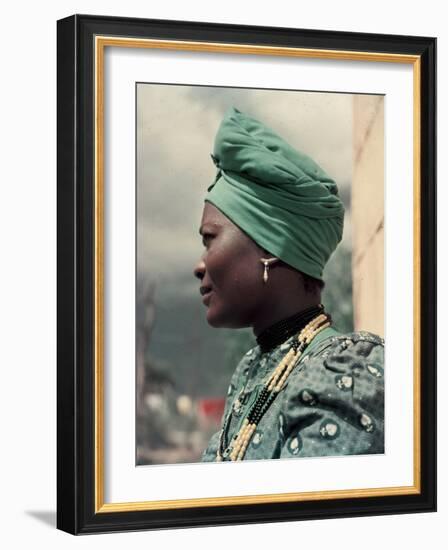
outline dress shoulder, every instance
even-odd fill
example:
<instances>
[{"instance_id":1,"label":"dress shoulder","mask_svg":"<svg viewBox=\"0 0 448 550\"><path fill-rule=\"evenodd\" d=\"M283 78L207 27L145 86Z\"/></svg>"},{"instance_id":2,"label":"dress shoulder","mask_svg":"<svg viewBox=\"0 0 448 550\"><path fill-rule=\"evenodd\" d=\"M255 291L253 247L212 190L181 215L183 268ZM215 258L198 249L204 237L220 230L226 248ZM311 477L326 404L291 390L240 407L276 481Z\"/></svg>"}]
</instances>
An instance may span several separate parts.
<instances>
[{"instance_id":1,"label":"dress shoulder","mask_svg":"<svg viewBox=\"0 0 448 550\"><path fill-rule=\"evenodd\" d=\"M288 454L289 445L293 442L292 449L301 456L317 456L351 454L384 453L384 340L378 336L369 332L359 331L331 337L322 341L313 349L306 353L290 375L284 396L282 411L286 442L283 451Z\"/></svg>"},{"instance_id":2,"label":"dress shoulder","mask_svg":"<svg viewBox=\"0 0 448 550\"><path fill-rule=\"evenodd\" d=\"M324 340L307 354L305 350L303 361L308 361L321 362L325 369L330 372L338 372L357 375L365 368L369 373L378 377L384 372L384 339L372 333L363 331L358 331L335 336Z\"/></svg>"}]
</instances>

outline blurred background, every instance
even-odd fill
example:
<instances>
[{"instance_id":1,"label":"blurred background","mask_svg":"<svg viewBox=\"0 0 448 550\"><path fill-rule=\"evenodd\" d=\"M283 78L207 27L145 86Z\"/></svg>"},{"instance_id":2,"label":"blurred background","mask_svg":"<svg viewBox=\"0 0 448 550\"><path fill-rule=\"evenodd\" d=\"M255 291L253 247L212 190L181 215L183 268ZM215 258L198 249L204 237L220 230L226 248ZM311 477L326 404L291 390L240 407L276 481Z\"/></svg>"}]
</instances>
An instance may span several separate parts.
<instances>
[{"instance_id":1,"label":"blurred background","mask_svg":"<svg viewBox=\"0 0 448 550\"><path fill-rule=\"evenodd\" d=\"M136 354L137 384L136 461L137 465L198 462L211 436L219 427L229 380L242 355L257 344L251 330L214 329L208 326L199 290L199 281L193 277L193 268L202 253L201 239L198 233L205 194L215 175L215 167L210 157L216 132L226 110L233 106L271 127L296 148L309 155L337 182L346 210L343 240L327 265L324 274L326 282L323 299L326 310L331 313L336 328L343 332L361 328L383 335L384 298L383 231L383 148L383 96L308 92L242 89L138 83L137 88L137 225Z\"/></svg>"}]
</instances>

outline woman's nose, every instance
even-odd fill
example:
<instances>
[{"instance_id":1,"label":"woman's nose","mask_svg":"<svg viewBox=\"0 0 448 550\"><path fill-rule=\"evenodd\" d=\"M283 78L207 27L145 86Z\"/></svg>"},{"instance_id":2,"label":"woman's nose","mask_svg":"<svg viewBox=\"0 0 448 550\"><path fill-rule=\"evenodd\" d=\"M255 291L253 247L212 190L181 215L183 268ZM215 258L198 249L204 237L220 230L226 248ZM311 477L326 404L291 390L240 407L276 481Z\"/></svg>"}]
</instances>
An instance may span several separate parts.
<instances>
[{"instance_id":1,"label":"woman's nose","mask_svg":"<svg viewBox=\"0 0 448 550\"><path fill-rule=\"evenodd\" d=\"M196 265L193 272L194 276L201 280L202 280L205 274L205 264L202 257Z\"/></svg>"}]
</instances>

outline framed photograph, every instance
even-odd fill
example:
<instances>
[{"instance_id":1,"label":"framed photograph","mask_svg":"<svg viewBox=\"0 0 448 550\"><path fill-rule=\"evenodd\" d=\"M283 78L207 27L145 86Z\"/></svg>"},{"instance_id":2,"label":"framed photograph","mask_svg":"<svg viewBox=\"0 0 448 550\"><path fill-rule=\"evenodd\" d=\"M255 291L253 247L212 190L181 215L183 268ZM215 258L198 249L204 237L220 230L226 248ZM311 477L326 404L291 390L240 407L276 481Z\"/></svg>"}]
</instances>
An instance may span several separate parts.
<instances>
[{"instance_id":1,"label":"framed photograph","mask_svg":"<svg viewBox=\"0 0 448 550\"><path fill-rule=\"evenodd\" d=\"M436 218L435 115L436 38L75 15L58 22L58 528L73 534L436 511Z\"/></svg>"}]
</instances>

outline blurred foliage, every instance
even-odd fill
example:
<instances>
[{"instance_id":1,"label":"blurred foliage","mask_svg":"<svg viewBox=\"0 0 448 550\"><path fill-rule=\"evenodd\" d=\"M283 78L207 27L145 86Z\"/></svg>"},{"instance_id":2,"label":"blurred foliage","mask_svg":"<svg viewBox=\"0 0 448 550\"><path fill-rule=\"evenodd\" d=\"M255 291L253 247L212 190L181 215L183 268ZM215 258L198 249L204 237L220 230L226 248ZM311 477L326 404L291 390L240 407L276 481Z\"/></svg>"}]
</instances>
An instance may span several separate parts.
<instances>
[{"instance_id":1,"label":"blurred foliage","mask_svg":"<svg viewBox=\"0 0 448 550\"><path fill-rule=\"evenodd\" d=\"M201 455L213 432L218 429L218 424L200 418L197 402L190 396L180 393L176 390L166 363L155 360L148 355L145 364L145 379L142 394L142 402L138 408L136 432L136 461L137 465L150 464L195 462L200 461Z\"/></svg>"},{"instance_id":2,"label":"blurred foliage","mask_svg":"<svg viewBox=\"0 0 448 550\"><path fill-rule=\"evenodd\" d=\"M322 297L322 301L327 312L331 314L334 327L341 332L349 332L353 331L353 312L352 289L351 249L342 242L327 264L324 274L324 278L326 282Z\"/></svg>"}]
</instances>

